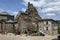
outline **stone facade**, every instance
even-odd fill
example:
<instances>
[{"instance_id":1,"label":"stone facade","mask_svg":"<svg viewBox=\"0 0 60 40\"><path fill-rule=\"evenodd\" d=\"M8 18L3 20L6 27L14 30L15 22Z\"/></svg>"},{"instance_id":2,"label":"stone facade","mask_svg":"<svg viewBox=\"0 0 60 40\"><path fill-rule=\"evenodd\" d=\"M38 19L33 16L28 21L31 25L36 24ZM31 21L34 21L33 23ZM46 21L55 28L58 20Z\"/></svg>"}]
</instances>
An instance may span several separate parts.
<instances>
[{"instance_id":1,"label":"stone facade","mask_svg":"<svg viewBox=\"0 0 60 40\"><path fill-rule=\"evenodd\" d=\"M20 33L27 33L28 34L32 33L37 32L38 28L38 24L36 23L38 23L38 19L42 19L41 18L38 14L37 10L36 9L32 4L28 3L28 10L27 8L26 12L19 12L15 20L17 20L18 28L17 28Z\"/></svg>"},{"instance_id":2,"label":"stone facade","mask_svg":"<svg viewBox=\"0 0 60 40\"><path fill-rule=\"evenodd\" d=\"M13 29L14 25L14 16L13 15L9 15L7 12L3 12L1 13L0 14L0 33L4 33L11 32L11 33L15 31Z\"/></svg>"},{"instance_id":3,"label":"stone facade","mask_svg":"<svg viewBox=\"0 0 60 40\"><path fill-rule=\"evenodd\" d=\"M58 33L58 27L57 29L58 26L57 21L56 21L52 19L40 19L38 25L39 23L39 31L41 31L45 33L45 34L52 35L57 35Z\"/></svg>"}]
</instances>

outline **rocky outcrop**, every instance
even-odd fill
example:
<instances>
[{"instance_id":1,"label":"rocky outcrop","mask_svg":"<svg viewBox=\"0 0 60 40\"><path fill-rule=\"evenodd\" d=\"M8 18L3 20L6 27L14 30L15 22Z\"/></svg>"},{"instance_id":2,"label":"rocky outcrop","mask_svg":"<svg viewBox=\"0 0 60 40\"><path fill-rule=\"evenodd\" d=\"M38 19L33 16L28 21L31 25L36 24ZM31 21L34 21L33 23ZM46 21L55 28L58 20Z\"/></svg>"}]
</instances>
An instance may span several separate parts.
<instances>
[{"instance_id":1,"label":"rocky outcrop","mask_svg":"<svg viewBox=\"0 0 60 40\"><path fill-rule=\"evenodd\" d=\"M41 18L38 14L37 10L36 9L32 4L28 3L28 7L26 11L24 12L18 12L18 14L16 18L18 19L16 19L17 21L18 27L17 31L20 33L24 33L29 34L36 33L38 29L38 19L42 19Z\"/></svg>"},{"instance_id":2,"label":"rocky outcrop","mask_svg":"<svg viewBox=\"0 0 60 40\"><path fill-rule=\"evenodd\" d=\"M32 4L28 3L28 7L25 13L26 14L27 14L32 17L37 18L41 18L38 14L37 10Z\"/></svg>"}]
</instances>

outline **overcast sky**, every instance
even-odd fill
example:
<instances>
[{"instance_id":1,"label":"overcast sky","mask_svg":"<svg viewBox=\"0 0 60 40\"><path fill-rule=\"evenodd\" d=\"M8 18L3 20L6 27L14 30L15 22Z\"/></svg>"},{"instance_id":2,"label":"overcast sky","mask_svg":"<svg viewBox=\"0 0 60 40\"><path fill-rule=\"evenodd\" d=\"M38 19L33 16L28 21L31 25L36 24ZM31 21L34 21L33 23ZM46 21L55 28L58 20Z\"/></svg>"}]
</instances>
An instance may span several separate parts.
<instances>
[{"instance_id":1,"label":"overcast sky","mask_svg":"<svg viewBox=\"0 0 60 40\"><path fill-rule=\"evenodd\" d=\"M32 3L36 8L38 11L39 15L43 18L51 18L56 20L60 20L60 0L0 0L0 14L2 11L6 11L11 14L16 16L19 10L20 11L24 11L28 8L27 7L28 2Z\"/></svg>"}]
</instances>

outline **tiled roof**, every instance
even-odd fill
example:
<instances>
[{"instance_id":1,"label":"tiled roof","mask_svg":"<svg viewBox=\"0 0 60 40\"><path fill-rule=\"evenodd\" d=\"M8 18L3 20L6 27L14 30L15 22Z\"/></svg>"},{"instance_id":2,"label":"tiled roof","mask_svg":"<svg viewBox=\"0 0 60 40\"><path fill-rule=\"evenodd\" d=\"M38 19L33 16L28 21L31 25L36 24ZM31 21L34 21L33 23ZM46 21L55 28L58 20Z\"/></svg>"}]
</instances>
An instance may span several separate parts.
<instances>
[{"instance_id":1,"label":"tiled roof","mask_svg":"<svg viewBox=\"0 0 60 40\"><path fill-rule=\"evenodd\" d=\"M8 22L15 22L12 20L7 20L9 21L5 21Z\"/></svg>"},{"instance_id":2,"label":"tiled roof","mask_svg":"<svg viewBox=\"0 0 60 40\"><path fill-rule=\"evenodd\" d=\"M9 13L7 12L4 12L0 13L0 14L5 15L9 15Z\"/></svg>"},{"instance_id":3,"label":"tiled roof","mask_svg":"<svg viewBox=\"0 0 60 40\"><path fill-rule=\"evenodd\" d=\"M52 19L45 18L43 19L38 19L42 21L47 20L54 20Z\"/></svg>"},{"instance_id":4,"label":"tiled roof","mask_svg":"<svg viewBox=\"0 0 60 40\"><path fill-rule=\"evenodd\" d=\"M16 21L11 20L7 20L9 21L6 21L6 23L16 23Z\"/></svg>"},{"instance_id":5,"label":"tiled roof","mask_svg":"<svg viewBox=\"0 0 60 40\"><path fill-rule=\"evenodd\" d=\"M1 15L5 16L3 15L8 16L15 16L11 14L10 14L7 12L1 12L0 15Z\"/></svg>"}]
</instances>

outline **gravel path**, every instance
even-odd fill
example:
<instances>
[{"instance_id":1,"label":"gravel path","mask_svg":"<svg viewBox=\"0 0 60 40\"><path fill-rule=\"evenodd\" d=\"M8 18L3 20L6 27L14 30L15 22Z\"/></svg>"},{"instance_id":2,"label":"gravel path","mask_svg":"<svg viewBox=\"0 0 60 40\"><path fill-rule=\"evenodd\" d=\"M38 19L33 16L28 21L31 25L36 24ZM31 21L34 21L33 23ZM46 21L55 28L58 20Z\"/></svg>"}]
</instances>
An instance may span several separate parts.
<instances>
[{"instance_id":1,"label":"gravel path","mask_svg":"<svg viewBox=\"0 0 60 40\"><path fill-rule=\"evenodd\" d=\"M0 34L0 40L51 40L55 38L57 38L57 36L48 36L50 35L42 36L26 36L22 35L24 36L18 35L15 36L14 34L10 34L4 35Z\"/></svg>"}]
</instances>

